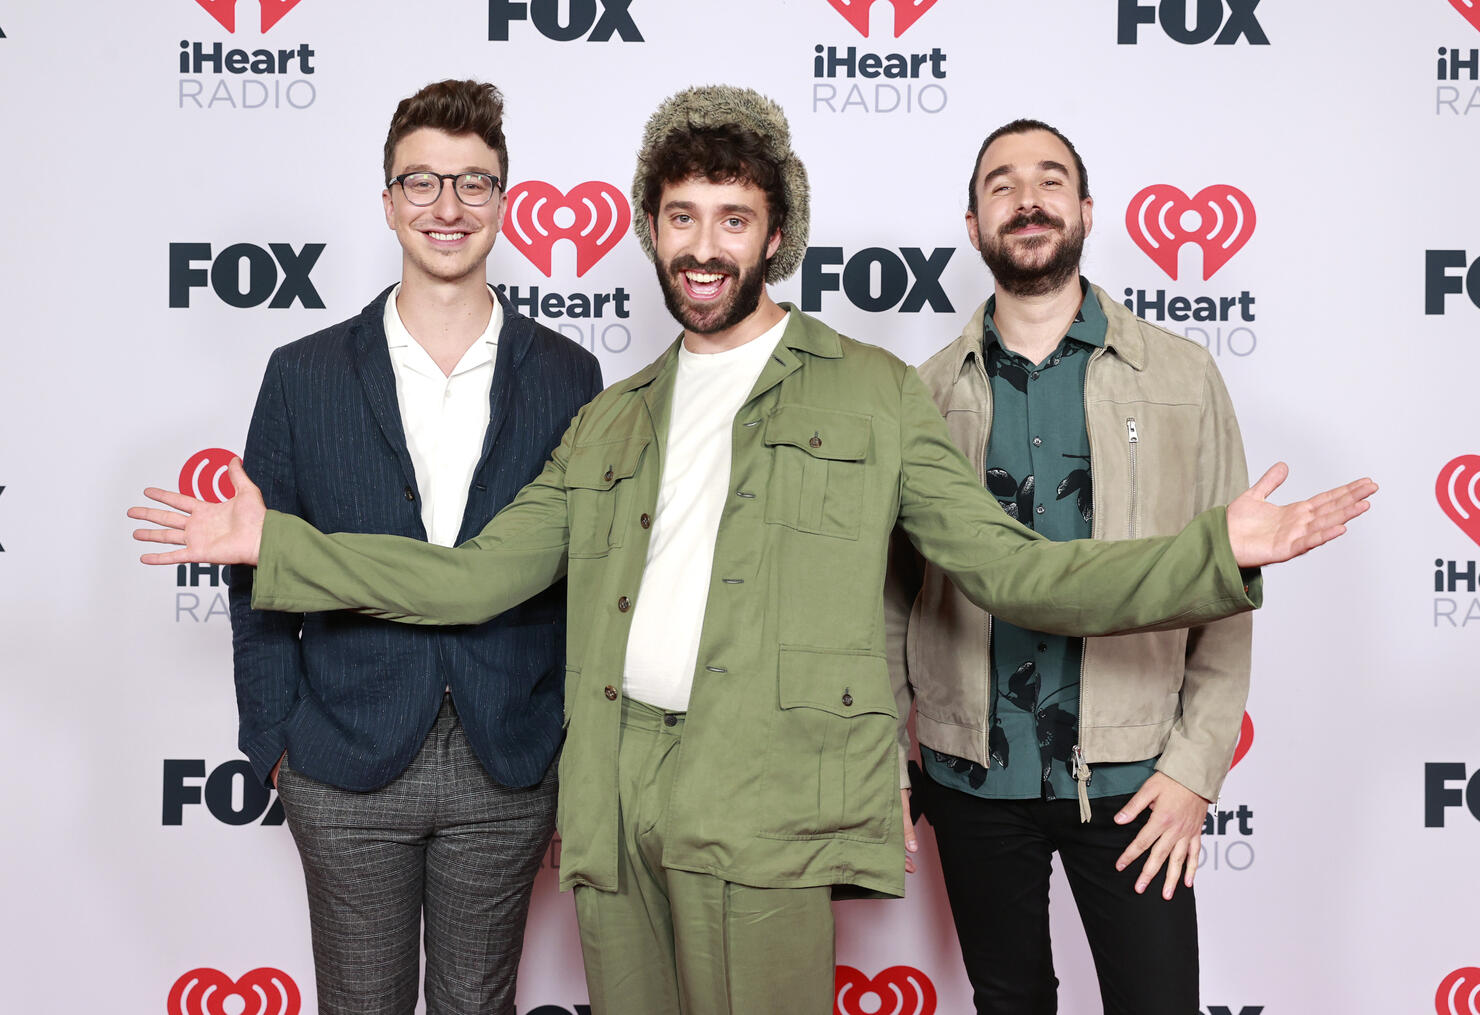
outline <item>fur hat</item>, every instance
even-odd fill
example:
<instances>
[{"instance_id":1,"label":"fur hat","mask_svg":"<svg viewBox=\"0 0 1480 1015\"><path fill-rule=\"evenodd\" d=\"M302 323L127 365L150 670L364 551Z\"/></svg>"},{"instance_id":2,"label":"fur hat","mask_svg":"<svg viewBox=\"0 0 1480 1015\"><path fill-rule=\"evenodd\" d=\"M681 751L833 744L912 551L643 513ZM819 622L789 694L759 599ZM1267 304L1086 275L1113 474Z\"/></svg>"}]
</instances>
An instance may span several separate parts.
<instances>
[{"instance_id":1,"label":"fur hat","mask_svg":"<svg viewBox=\"0 0 1480 1015\"><path fill-rule=\"evenodd\" d=\"M766 282L776 283L792 275L803 261L809 233L809 189L805 168L791 148L788 122L779 105L755 91L731 86L700 86L676 93L660 105L646 124L632 189L634 233L650 260L656 259L646 215L642 213L642 202L654 149L676 129L734 124L755 132L768 144L768 153L780 166L781 186L789 207L779 247L767 265Z\"/></svg>"}]
</instances>

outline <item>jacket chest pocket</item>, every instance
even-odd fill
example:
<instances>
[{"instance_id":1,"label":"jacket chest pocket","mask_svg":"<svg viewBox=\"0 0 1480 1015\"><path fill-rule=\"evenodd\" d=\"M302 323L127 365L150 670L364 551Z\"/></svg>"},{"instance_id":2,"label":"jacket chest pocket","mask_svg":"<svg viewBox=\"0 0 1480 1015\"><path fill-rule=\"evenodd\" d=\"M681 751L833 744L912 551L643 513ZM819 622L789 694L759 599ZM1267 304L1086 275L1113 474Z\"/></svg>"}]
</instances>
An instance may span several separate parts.
<instances>
[{"instance_id":1,"label":"jacket chest pocket","mask_svg":"<svg viewBox=\"0 0 1480 1015\"><path fill-rule=\"evenodd\" d=\"M858 538L864 497L866 463L871 441L871 419L870 415L798 405L782 405L767 418L763 439L772 456L772 470L767 495L765 520L806 532L852 539Z\"/></svg>"},{"instance_id":2,"label":"jacket chest pocket","mask_svg":"<svg viewBox=\"0 0 1480 1015\"><path fill-rule=\"evenodd\" d=\"M565 483L567 490L570 532L568 555L573 558L599 557L622 545L635 492L631 480L638 470L649 439L635 438L629 440L574 447L566 464Z\"/></svg>"}]
</instances>

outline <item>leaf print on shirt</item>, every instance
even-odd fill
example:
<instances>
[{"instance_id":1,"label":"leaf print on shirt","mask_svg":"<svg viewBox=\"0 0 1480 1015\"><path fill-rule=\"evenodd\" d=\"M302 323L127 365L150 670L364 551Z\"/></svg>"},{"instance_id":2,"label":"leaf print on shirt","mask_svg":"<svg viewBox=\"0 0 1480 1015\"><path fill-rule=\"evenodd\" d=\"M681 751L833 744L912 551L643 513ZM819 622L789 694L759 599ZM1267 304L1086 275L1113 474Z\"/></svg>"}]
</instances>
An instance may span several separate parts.
<instances>
[{"instance_id":1,"label":"leaf print on shirt","mask_svg":"<svg viewBox=\"0 0 1480 1015\"><path fill-rule=\"evenodd\" d=\"M1002 768L1008 767L1010 754L1010 743L1001 725L1000 718L994 717L989 733L989 751L990 761Z\"/></svg>"},{"instance_id":2,"label":"leaf print on shirt","mask_svg":"<svg viewBox=\"0 0 1480 1015\"><path fill-rule=\"evenodd\" d=\"M1029 376L1029 371L1022 360L1003 354L1001 346L993 344L987 358L986 373L989 378L1000 376L1019 392L1026 395Z\"/></svg>"},{"instance_id":3,"label":"leaf print on shirt","mask_svg":"<svg viewBox=\"0 0 1480 1015\"><path fill-rule=\"evenodd\" d=\"M986 487L998 500L1005 513L1029 528L1033 528L1033 503L1035 487L1035 479L1033 475L1029 475L1019 484L1016 479L1004 470L999 468L989 468L986 473Z\"/></svg>"},{"instance_id":4,"label":"leaf print on shirt","mask_svg":"<svg viewBox=\"0 0 1480 1015\"><path fill-rule=\"evenodd\" d=\"M1072 494L1076 495L1075 506L1084 521L1089 523L1092 519L1092 481L1088 464L1085 467L1073 470L1057 485L1056 499L1061 500ZM1088 455L1070 455L1066 454L1062 457L1083 460L1088 463Z\"/></svg>"},{"instance_id":5,"label":"leaf print on shirt","mask_svg":"<svg viewBox=\"0 0 1480 1015\"><path fill-rule=\"evenodd\" d=\"M1009 678L1007 690L1000 695L1019 709L1030 712L1035 710L1041 684L1041 678L1034 661L1030 660L1021 664Z\"/></svg>"}]
</instances>

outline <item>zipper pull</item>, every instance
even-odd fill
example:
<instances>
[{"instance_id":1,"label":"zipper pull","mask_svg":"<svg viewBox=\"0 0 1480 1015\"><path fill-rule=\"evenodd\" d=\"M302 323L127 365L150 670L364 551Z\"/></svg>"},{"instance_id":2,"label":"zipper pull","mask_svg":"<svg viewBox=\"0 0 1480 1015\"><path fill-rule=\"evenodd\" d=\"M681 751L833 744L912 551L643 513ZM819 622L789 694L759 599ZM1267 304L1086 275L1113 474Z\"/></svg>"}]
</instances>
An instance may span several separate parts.
<instances>
[{"instance_id":1,"label":"zipper pull","mask_svg":"<svg viewBox=\"0 0 1480 1015\"><path fill-rule=\"evenodd\" d=\"M1126 418L1126 426L1128 434L1128 441L1133 444L1138 442L1136 420L1133 418Z\"/></svg>"},{"instance_id":2,"label":"zipper pull","mask_svg":"<svg viewBox=\"0 0 1480 1015\"><path fill-rule=\"evenodd\" d=\"M1082 781L1087 784L1091 774L1080 746L1075 744L1072 749L1072 774L1076 782Z\"/></svg>"}]
</instances>

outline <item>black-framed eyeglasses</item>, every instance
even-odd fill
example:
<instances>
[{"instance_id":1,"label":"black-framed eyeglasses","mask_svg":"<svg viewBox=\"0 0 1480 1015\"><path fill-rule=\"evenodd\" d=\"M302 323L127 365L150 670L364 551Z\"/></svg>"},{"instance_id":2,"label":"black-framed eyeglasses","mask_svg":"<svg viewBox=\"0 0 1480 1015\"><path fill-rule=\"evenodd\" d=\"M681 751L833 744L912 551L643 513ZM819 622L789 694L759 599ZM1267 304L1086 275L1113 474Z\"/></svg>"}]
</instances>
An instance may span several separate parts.
<instances>
[{"instance_id":1,"label":"black-framed eyeglasses","mask_svg":"<svg viewBox=\"0 0 1480 1015\"><path fill-rule=\"evenodd\" d=\"M388 181L387 186L400 184L407 200L415 206L429 206L440 198L444 180L453 180L454 192L460 202L469 206L481 206L488 203L495 192L502 189L502 183L498 176L477 172L469 172L458 174L440 174L424 171L418 171L399 175Z\"/></svg>"}]
</instances>

